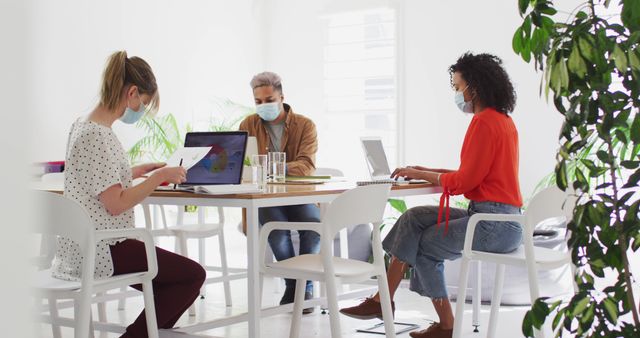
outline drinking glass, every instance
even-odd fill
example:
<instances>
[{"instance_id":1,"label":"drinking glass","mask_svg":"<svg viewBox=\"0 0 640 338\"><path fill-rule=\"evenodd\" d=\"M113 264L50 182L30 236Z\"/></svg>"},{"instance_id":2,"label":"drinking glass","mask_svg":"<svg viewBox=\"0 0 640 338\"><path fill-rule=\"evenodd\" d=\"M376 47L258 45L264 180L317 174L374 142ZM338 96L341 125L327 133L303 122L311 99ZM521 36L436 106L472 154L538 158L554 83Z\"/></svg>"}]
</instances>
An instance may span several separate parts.
<instances>
[{"instance_id":1,"label":"drinking glass","mask_svg":"<svg viewBox=\"0 0 640 338\"><path fill-rule=\"evenodd\" d=\"M286 170L286 153L282 152L268 152L269 160L269 175L272 182L276 182L283 183L285 182Z\"/></svg>"},{"instance_id":2,"label":"drinking glass","mask_svg":"<svg viewBox=\"0 0 640 338\"><path fill-rule=\"evenodd\" d=\"M251 159L252 179L252 183L257 185L260 190L264 191L266 185L267 179L268 164L267 155L253 155Z\"/></svg>"}]
</instances>

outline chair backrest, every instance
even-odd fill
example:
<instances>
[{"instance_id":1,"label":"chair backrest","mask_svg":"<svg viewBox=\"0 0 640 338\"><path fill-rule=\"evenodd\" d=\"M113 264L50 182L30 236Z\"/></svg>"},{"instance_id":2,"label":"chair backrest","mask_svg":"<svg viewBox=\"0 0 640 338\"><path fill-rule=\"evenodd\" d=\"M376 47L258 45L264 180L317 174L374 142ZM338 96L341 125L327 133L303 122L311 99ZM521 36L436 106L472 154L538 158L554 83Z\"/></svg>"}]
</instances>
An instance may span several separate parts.
<instances>
[{"instance_id":1,"label":"chair backrest","mask_svg":"<svg viewBox=\"0 0 640 338\"><path fill-rule=\"evenodd\" d=\"M563 191L556 186L551 186L539 192L533 197L524 213L525 219L525 229L526 238L533 236L534 227L547 219L554 218L564 218L568 223L572 218L573 210L577 201L575 194L571 190Z\"/></svg>"},{"instance_id":2,"label":"chair backrest","mask_svg":"<svg viewBox=\"0 0 640 338\"><path fill-rule=\"evenodd\" d=\"M34 191L34 198L37 208L40 212L34 231L43 235L53 237L60 236L69 238L80 246L81 254L85 257L95 251L94 235L95 229L93 223L85 209L77 203L59 194L50 192L38 191Z\"/></svg>"},{"instance_id":3,"label":"chair backrest","mask_svg":"<svg viewBox=\"0 0 640 338\"><path fill-rule=\"evenodd\" d=\"M333 200L327 209L326 213L323 218L323 225L324 225L322 237L332 242L332 240L343 227L359 224L377 223L382 221L390 190L392 185L384 184L377 185L360 186L345 192Z\"/></svg>"},{"instance_id":4,"label":"chair backrest","mask_svg":"<svg viewBox=\"0 0 640 338\"><path fill-rule=\"evenodd\" d=\"M326 168L320 167L315 169L314 175L321 176L323 176L344 177L344 173L339 169L333 168Z\"/></svg>"}]
</instances>

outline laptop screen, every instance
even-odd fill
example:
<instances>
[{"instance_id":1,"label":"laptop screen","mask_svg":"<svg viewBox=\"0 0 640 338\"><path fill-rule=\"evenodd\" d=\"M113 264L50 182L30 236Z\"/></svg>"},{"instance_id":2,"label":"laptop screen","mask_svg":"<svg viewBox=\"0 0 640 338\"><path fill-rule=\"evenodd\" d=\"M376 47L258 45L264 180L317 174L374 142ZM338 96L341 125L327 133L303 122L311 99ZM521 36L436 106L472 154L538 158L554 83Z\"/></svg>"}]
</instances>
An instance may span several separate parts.
<instances>
[{"instance_id":1,"label":"laptop screen","mask_svg":"<svg viewBox=\"0 0 640 338\"><path fill-rule=\"evenodd\" d=\"M182 184L189 185L241 184L247 138L247 133L243 131L235 132L193 132L187 133L185 140L185 147L212 147L208 154L199 162L187 171L187 181Z\"/></svg>"},{"instance_id":2,"label":"laptop screen","mask_svg":"<svg viewBox=\"0 0 640 338\"><path fill-rule=\"evenodd\" d=\"M372 179L385 176L389 177L391 173L389 167L385 152L382 144L382 140L377 138L367 139L363 138L361 141L364 149L369 169Z\"/></svg>"}]
</instances>

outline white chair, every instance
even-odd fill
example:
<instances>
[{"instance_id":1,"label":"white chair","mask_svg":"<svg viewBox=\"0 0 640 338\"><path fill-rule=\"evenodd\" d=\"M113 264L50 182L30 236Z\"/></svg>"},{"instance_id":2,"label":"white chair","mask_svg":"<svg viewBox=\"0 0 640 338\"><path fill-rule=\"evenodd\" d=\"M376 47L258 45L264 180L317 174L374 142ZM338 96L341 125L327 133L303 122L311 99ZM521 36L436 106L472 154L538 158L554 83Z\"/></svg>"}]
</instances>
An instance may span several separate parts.
<instances>
[{"instance_id":1,"label":"white chair","mask_svg":"<svg viewBox=\"0 0 640 338\"><path fill-rule=\"evenodd\" d=\"M576 200L574 195L565 193L554 186L545 189L534 196L525 211L522 215L506 214L489 214L479 213L471 216L467 228L460 271L458 302L456 308L453 337L457 338L461 337L461 329L463 324L464 304L470 261L479 261L492 262L496 264L496 270L487 337L496 337L495 333L500 305L504 275L505 265L518 265L527 267L530 295L532 302L539 297L539 290L537 273L538 269L552 270L570 264L573 268L569 252L564 252L546 248L537 247L533 246L533 231L539 223L552 218L565 218L567 222L571 220ZM481 221L515 221L523 225L523 244L514 252L502 254L472 250L473 237L476 226ZM536 332L537 337L543 337L542 332Z\"/></svg>"},{"instance_id":2,"label":"white chair","mask_svg":"<svg viewBox=\"0 0 640 338\"><path fill-rule=\"evenodd\" d=\"M40 256L34 258L34 262L39 270L47 269L51 266L51 262L55 253L55 248L56 242L55 238L50 238L46 236L41 237ZM64 185L64 172L57 172L53 173L47 173L41 176L41 182L56 185ZM106 302L99 302L97 305L99 322L107 322L106 307ZM59 331L59 326L53 325L52 328L53 332ZM51 304L48 305L51 307L57 307L57 303L55 301ZM105 293L99 293L98 296L104 296ZM126 287L122 289L126 292Z\"/></svg>"},{"instance_id":3,"label":"white chair","mask_svg":"<svg viewBox=\"0 0 640 338\"><path fill-rule=\"evenodd\" d=\"M387 337L395 337L392 311L379 228L390 191L390 185L370 185L356 188L345 192L339 196L328 206L322 222L318 223L304 222L270 222L264 225L260 232L260 244L259 253L264 254L270 232L277 229L286 230L305 230L318 232L321 236L321 254L308 254L296 256L282 261L265 264L263 259L259 259L261 277L266 275L297 279L292 322L289 338L298 338L304 301L305 281L310 280L322 281L326 284L327 296L330 312L332 338L341 337L341 333L337 295L337 285L339 281L345 283L354 283L368 280L372 277L377 277L380 294L386 333ZM350 224L374 223L372 241L374 257L372 263L346 259L333 256L333 240L337 232Z\"/></svg>"},{"instance_id":4,"label":"white chair","mask_svg":"<svg viewBox=\"0 0 640 338\"><path fill-rule=\"evenodd\" d=\"M343 177L344 177L344 173L339 169L333 168L324 167L320 167L315 169L314 175L321 176Z\"/></svg>"},{"instance_id":5,"label":"white chair","mask_svg":"<svg viewBox=\"0 0 640 338\"><path fill-rule=\"evenodd\" d=\"M205 219L205 207L198 207L198 222L195 224L184 224L184 210L179 206L177 225L168 228L176 237L176 252L188 258L188 252L187 239L198 239L199 246L199 262L206 271L221 272L221 278L207 278L201 290L201 298L204 298L206 284L219 282L222 281L224 289L226 307L232 306L232 300L230 287L229 270L227 262L224 229L225 217L223 207L217 207L218 218L218 222L214 223L207 223ZM210 237L218 236L218 242L221 267L206 265L205 258L205 239ZM195 302L189 309L189 316L195 315Z\"/></svg>"},{"instance_id":6,"label":"white chair","mask_svg":"<svg viewBox=\"0 0 640 338\"><path fill-rule=\"evenodd\" d=\"M42 213L42 221L47 223L39 225L35 231L45 236L69 238L79 245L80 253L83 257L80 281L68 281L52 278L50 269L38 271L34 274L32 284L40 298L46 298L49 302L49 316L43 315L42 319L51 323L55 326L68 326L76 328L73 335L77 338L85 338L93 335L91 313L92 295L124 286L142 283L148 333L149 337L158 338L158 331L152 286L152 280L156 275L158 270L155 249L151 235L144 229L108 230L97 231L85 209L75 202L57 194L46 192L35 192L36 202ZM102 240L114 238L136 238L144 241L147 260L148 270L143 272L120 275L98 280L94 279L96 243ZM74 299L74 319L61 318L55 305L58 299ZM54 333L54 337L60 337L59 327Z\"/></svg>"}]
</instances>

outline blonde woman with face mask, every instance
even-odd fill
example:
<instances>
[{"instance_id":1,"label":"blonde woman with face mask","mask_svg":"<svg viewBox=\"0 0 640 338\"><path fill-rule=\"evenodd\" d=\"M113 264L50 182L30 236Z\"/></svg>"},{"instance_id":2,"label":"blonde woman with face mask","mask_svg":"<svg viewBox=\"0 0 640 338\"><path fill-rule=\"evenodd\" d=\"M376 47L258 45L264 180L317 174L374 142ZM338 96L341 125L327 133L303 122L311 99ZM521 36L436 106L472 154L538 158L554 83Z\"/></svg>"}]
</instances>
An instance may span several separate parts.
<instances>
[{"instance_id":1,"label":"blonde woman with face mask","mask_svg":"<svg viewBox=\"0 0 640 338\"><path fill-rule=\"evenodd\" d=\"M135 228L133 207L154 191L156 187L164 182L181 184L186 178L186 170L181 167L166 167L164 163L154 163L131 167L125 151L111 127L118 120L127 124L133 124L145 114L157 110L159 103L158 88L151 67L140 57L127 57L126 51L118 51L109 57L103 77L99 103L86 118L80 118L73 124L69 133L65 163L64 195L77 202L85 208L96 225L96 230ZM157 318L158 328L171 328L198 296L206 275L205 271L198 263L179 255L157 248L158 273L153 282L153 288ZM96 248L96 268L94 274L96 279L148 270L143 242L129 239L99 241ZM69 280L79 280L82 260L77 245L67 238L59 238L53 265L53 277ZM148 337L144 310L126 330L122 337ZM131 181L152 171L155 171L140 184L133 186ZM140 285L131 285L136 289L141 290Z\"/></svg>"}]
</instances>

